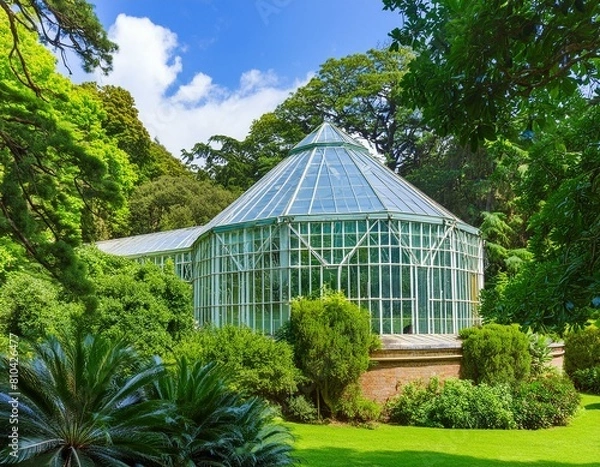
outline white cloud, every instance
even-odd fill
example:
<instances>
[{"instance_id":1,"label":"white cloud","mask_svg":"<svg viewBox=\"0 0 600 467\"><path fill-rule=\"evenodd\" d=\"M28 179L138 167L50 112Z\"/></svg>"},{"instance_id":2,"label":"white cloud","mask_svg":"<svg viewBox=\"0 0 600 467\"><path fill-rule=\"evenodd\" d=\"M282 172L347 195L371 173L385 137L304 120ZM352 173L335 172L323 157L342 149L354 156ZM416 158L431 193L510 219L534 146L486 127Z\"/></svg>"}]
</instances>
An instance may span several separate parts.
<instances>
[{"instance_id":1,"label":"white cloud","mask_svg":"<svg viewBox=\"0 0 600 467\"><path fill-rule=\"evenodd\" d=\"M179 155L182 149L191 149L196 142L206 142L211 135L222 134L241 139L246 136L252 121L264 113L272 110L302 83L298 82L286 87L281 85L274 71L248 70L241 75L238 89L229 89L214 83L210 76L199 71L188 84L178 85L176 81L184 66L182 58L177 55L179 44L175 33L151 22L148 18L136 18L121 14L109 31L110 38L119 45L119 51L114 55L113 70L109 76L96 76L97 81L101 84L111 84L120 86L130 91L134 98L142 121L153 137L157 137L175 156Z\"/></svg>"}]
</instances>

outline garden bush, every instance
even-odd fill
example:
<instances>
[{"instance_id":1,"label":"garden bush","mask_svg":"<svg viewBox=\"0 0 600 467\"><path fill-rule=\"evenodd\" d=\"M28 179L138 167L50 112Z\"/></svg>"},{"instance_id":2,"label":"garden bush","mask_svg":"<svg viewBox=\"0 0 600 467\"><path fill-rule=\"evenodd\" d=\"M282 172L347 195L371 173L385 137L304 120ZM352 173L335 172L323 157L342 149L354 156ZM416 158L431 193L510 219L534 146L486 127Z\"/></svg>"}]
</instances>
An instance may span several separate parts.
<instances>
[{"instance_id":1,"label":"garden bush","mask_svg":"<svg viewBox=\"0 0 600 467\"><path fill-rule=\"evenodd\" d=\"M600 329L592 326L583 330L568 334L565 339L565 354L564 367L565 371L569 376L573 377L576 371L600 366Z\"/></svg>"},{"instance_id":2,"label":"garden bush","mask_svg":"<svg viewBox=\"0 0 600 467\"><path fill-rule=\"evenodd\" d=\"M382 409L378 403L363 396L361 388L357 382L349 385L344 391L336 407L336 418L342 419L350 422L362 424L367 424L378 421L381 415Z\"/></svg>"},{"instance_id":3,"label":"garden bush","mask_svg":"<svg viewBox=\"0 0 600 467\"><path fill-rule=\"evenodd\" d=\"M369 352L377 341L371 331L369 313L348 300L343 294L328 292L322 297L314 299L298 298L291 303L291 314L289 324L281 334L293 346L296 365L301 369L304 376L313 383L317 393L316 398L319 417L321 416L320 401L324 401L331 415L335 417L336 407L346 387L357 382L362 373L366 371L369 365Z\"/></svg>"},{"instance_id":4,"label":"garden bush","mask_svg":"<svg viewBox=\"0 0 600 467\"><path fill-rule=\"evenodd\" d=\"M541 376L551 370L551 366L550 363L552 359L551 350L549 346L552 340L546 336L540 334L533 333L528 334L529 342L529 350L531 357L531 369L530 376L535 377Z\"/></svg>"},{"instance_id":5,"label":"garden bush","mask_svg":"<svg viewBox=\"0 0 600 467\"><path fill-rule=\"evenodd\" d=\"M403 388L401 394L389 401L386 407L391 422L406 425L452 428L491 429L538 429L566 425L578 409L580 397L569 379L560 375L551 373L534 380L518 384L513 389L505 384L491 386L484 383L476 385L467 380L448 380L442 385L437 379L433 379L426 385L420 382L410 383Z\"/></svg>"},{"instance_id":6,"label":"garden bush","mask_svg":"<svg viewBox=\"0 0 600 467\"><path fill-rule=\"evenodd\" d=\"M285 341L276 341L270 337L256 333L246 327L227 326L222 328L208 327L188 334L175 348L174 353L177 358L186 357L189 361L216 362L226 367L234 377L231 382L233 389L263 397L275 403L282 404L284 400L296 391L298 382L301 378L300 372L294 365L292 347Z\"/></svg>"},{"instance_id":7,"label":"garden bush","mask_svg":"<svg viewBox=\"0 0 600 467\"><path fill-rule=\"evenodd\" d=\"M314 404L303 395L297 395L287 398L285 410L285 416L287 420L305 423L313 423L317 418L317 410Z\"/></svg>"},{"instance_id":8,"label":"garden bush","mask_svg":"<svg viewBox=\"0 0 600 467\"><path fill-rule=\"evenodd\" d=\"M429 419L433 402L439 395L442 389L440 381L436 378L431 378L426 386L421 380L409 383L404 386L400 394L394 397L387 402L385 409L390 422L402 425L417 426L431 426Z\"/></svg>"},{"instance_id":9,"label":"garden bush","mask_svg":"<svg viewBox=\"0 0 600 467\"><path fill-rule=\"evenodd\" d=\"M583 392L587 392L596 394L600 394L600 366L596 366L594 367L577 370L573 373L572 377L575 387L579 390Z\"/></svg>"},{"instance_id":10,"label":"garden bush","mask_svg":"<svg viewBox=\"0 0 600 467\"><path fill-rule=\"evenodd\" d=\"M513 410L517 427L524 429L534 429L547 428L553 426L565 426L579 408L580 397L573 384L567 377L550 373L529 382L524 382L517 386L513 393Z\"/></svg>"},{"instance_id":11,"label":"garden bush","mask_svg":"<svg viewBox=\"0 0 600 467\"><path fill-rule=\"evenodd\" d=\"M517 427L512 412L512 399L509 388L505 385L491 386L484 383L476 385L467 380L451 380L446 381L440 394L432 403L429 417L432 426L438 426L448 428L484 429L509 429Z\"/></svg>"},{"instance_id":12,"label":"garden bush","mask_svg":"<svg viewBox=\"0 0 600 467\"><path fill-rule=\"evenodd\" d=\"M437 379L433 379L426 386L421 383L411 383L404 388L401 395L390 402L388 406L390 421L406 425L452 428L505 429L517 428L512 412L512 399L509 388L505 385L493 386L483 384L476 386L471 381L451 379L441 385Z\"/></svg>"},{"instance_id":13,"label":"garden bush","mask_svg":"<svg viewBox=\"0 0 600 467\"><path fill-rule=\"evenodd\" d=\"M520 331L517 325L489 324L479 328L470 328L462 330L460 335L463 340L462 378L472 380L475 384L484 383L492 385L505 383L511 385L527 379L531 370L531 355L529 349L529 340L526 334Z\"/></svg>"}]
</instances>

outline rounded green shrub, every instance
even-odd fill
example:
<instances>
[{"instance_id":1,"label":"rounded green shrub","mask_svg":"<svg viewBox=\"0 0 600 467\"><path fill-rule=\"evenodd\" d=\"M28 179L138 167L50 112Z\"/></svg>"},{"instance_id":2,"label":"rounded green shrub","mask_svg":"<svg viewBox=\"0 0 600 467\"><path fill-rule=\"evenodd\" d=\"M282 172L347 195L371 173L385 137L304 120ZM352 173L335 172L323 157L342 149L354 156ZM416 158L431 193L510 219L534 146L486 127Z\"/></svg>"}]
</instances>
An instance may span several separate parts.
<instances>
[{"instance_id":1,"label":"rounded green shrub","mask_svg":"<svg viewBox=\"0 0 600 467\"><path fill-rule=\"evenodd\" d=\"M357 382L348 386L344 391L336 407L336 417L342 419L352 422L364 424L378 421L381 415L382 409L378 403L363 396L361 388Z\"/></svg>"},{"instance_id":2,"label":"rounded green shrub","mask_svg":"<svg viewBox=\"0 0 600 467\"><path fill-rule=\"evenodd\" d=\"M531 370L531 355L529 349L529 339L526 334L521 331L517 325L489 324L479 328L469 328L461 331L460 335L463 341L462 377L472 381L476 384L485 383L490 385L505 384L511 385L527 379Z\"/></svg>"},{"instance_id":3,"label":"rounded green shrub","mask_svg":"<svg viewBox=\"0 0 600 467\"><path fill-rule=\"evenodd\" d=\"M596 394L600 394L600 366L596 366L594 367L588 368L575 371L572 376L573 381L575 386L579 391L592 393Z\"/></svg>"},{"instance_id":4,"label":"rounded green shrub","mask_svg":"<svg viewBox=\"0 0 600 467\"><path fill-rule=\"evenodd\" d=\"M572 377L576 371L600 366L600 329L595 327L588 327L586 329L568 334L565 339L565 347L564 368L566 373Z\"/></svg>"},{"instance_id":5,"label":"rounded green shrub","mask_svg":"<svg viewBox=\"0 0 600 467\"><path fill-rule=\"evenodd\" d=\"M476 386L468 380L448 380L445 384L441 393L431 404L431 412L429 417L433 425L448 428L479 429L508 429L517 428L512 412L512 398L509 390L505 385L491 386L484 383Z\"/></svg>"},{"instance_id":6,"label":"rounded green shrub","mask_svg":"<svg viewBox=\"0 0 600 467\"><path fill-rule=\"evenodd\" d=\"M277 403L282 403L288 396L296 391L298 382L301 377L300 373L294 364L292 347L285 341L277 341L270 337L257 333L246 327L226 326L222 328L207 327L187 334L175 348L174 352L175 358L186 357L190 362L199 361L205 363L216 362L225 367L233 376L231 383L234 389L254 395L263 397Z\"/></svg>"},{"instance_id":7,"label":"rounded green shrub","mask_svg":"<svg viewBox=\"0 0 600 467\"><path fill-rule=\"evenodd\" d=\"M385 410L390 422L401 425L416 426L431 426L429 419L433 402L439 395L442 389L439 379L431 378L426 386L421 380L409 383L403 387L400 394L390 399L386 404Z\"/></svg>"},{"instance_id":8,"label":"rounded green shrub","mask_svg":"<svg viewBox=\"0 0 600 467\"><path fill-rule=\"evenodd\" d=\"M391 422L407 425L449 428L494 429L511 429L517 427L512 412L512 397L509 389L506 385L492 386L484 384L476 386L471 381L450 379L441 385L437 379L432 379L426 386L421 383L411 383L404 387L401 394L388 403L387 408Z\"/></svg>"},{"instance_id":9,"label":"rounded green shrub","mask_svg":"<svg viewBox=\"0 0 600 467\"><path fill-rule=\"evenodd\" d=\"M303 395L296 395L288 398L286 402L285 415L287 420L305 423L311 423L317 420L317 410L314 404Z\"/></svg>"},{"instance_id":10,"label":"rounded green shrub","mask_svg":"<svg viewBox=\"0 0 600 467\"><path fill-rule=\"evenodd\" d=\"M538 429L566 425L579 408L580 396L573 384L567 377L551 373L528 382L524 382L517 386L513 394L513 410L517 427L524 429Z\"/></svg>"}]
</instances>

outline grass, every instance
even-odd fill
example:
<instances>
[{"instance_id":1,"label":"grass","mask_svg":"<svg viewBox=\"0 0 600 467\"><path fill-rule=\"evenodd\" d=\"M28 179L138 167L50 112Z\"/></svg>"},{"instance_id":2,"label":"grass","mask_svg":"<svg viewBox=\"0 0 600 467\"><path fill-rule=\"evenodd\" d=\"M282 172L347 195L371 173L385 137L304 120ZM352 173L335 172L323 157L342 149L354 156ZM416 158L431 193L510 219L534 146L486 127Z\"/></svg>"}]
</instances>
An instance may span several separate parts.
<instances>
[{"instance_id":1,"label":"grass","mask_svg":"<svg viewBox=\"0 0 600 467\"><path fill-rule=\"evenodd\" d=\"M569 426L536 431L514 430L455 430L381 425L372 430L342 425L305 425L288 423L295 437L296 455L304 465L314 467L350 466L379 467L442 466L446 467L471 466L501 467L516 466L546 467L555 466L600 466L600 396L583 395L581 410Z\"/></svg>"}]
</instances>

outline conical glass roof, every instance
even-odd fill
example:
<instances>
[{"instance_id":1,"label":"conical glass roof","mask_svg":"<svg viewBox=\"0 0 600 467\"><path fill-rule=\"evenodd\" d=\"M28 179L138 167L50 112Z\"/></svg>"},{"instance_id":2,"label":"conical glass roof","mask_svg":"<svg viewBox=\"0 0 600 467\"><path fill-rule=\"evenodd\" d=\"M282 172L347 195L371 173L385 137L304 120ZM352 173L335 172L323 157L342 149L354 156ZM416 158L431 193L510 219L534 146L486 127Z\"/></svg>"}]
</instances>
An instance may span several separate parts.
<instances>
[{"instance_id":1,"label":"conical glass roof","mask_svg":"<svg viewBox=\"0 0 600 467\"><path fill-rule=\"evenodd\" d=\"M282 216L390 213L441 218L459 221L454 215L373 158L365 147L338 128L329 123L324 123L290 151L290 155L280 163L237 200L217 216L207 225L207 229L214 227L242 223L250 223Z\"/></svg>"}]
</instances>

